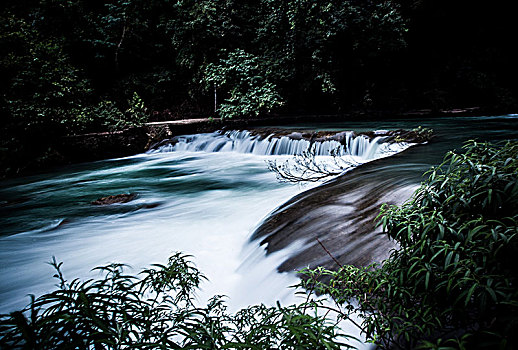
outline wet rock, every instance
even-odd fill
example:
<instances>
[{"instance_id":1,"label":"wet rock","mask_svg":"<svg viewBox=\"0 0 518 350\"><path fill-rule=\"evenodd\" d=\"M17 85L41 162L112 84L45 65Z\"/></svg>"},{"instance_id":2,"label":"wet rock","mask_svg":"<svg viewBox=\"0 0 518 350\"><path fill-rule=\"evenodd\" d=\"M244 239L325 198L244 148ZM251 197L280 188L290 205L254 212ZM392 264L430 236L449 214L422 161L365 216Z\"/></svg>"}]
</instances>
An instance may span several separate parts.
<instances>
[{"instance_id":1,"label":"wet rock","mask_svg":"<svg viewBox=\"0 0 518 350\"><path fill-rule=\"evenodd\" d=\"M150 203L144 204L140 207L143 209L153 209L158 207L163 204L158 202L156 203Z\"/></svg>"},{"instance_id":2,"label":"wet rock","mask_svg":"<svg viewBox=\"0 0 518 350\"><path fill-rule=\"evenodd\" d=\"M388 137L387 142L402 142L422 144L430 141L433 137L433 130L426 128L419 127L412 130L398 129L400 130L380 130L364 132L360 134L369 138L382 137Z\"/></svg>"},{"instance_id":3,"label":"wet rock","mask_svg":"<svg viewBox=\"0 0 518 350\"><path fill-rule=\"evenodd\" d=\"M396 142L402 142L415 143L422 144L430 141L433 137L433 130L425 128L420 127L413 130L398 130L394 132L392 136L394 136L393 140Z\"/></svg>"},{"instance_id":4,"label":"wet rock","mask_svg":"<svg viewBox=\"0 0 518 350\"><path fill-rule=\"evenodd\" d=\"M397 249L397 245L382 233L381 227L376 226L376 219L383 204L399 205L409 198L419 183L423 169L415 166L406 166L408 157L417 151L410 149L401 154L364 164L345 174L320 186L308 190L294 197L271 213L254 232L251 239L256 240L270 253L282 250L293 245L297 247L278 268L280 272L295 271L308 267L313 268L319 266L336 270L335 258L341 265L368 266L373 263L380 263L388 257L393 249Z\"/></svg>"},{"instance_id":5,"label":"wet rock","mask_svg":"<svg viewBox=\"0 0 518 350\"><path fill-rule=\"evenodd\" d=\"M119 203L126 203L131 201L135 199L137 194L131 193L127 194L123 194L113 195L105 197L102 197L96 200L91 202L92 205L107 205Z\"/></svg>"},{"instance_id":6,"label":"wet rock","mask_svg":"<svg viewBox=\"0 0 518 350\"><path fill-rule=\"evenodd\" d=\"M293 140L299 140L303 139L303 134L300 132L293 132L290 134L286 136Z\"/></svg>"},{"instance_id":7,"label":"wet rock","mask_svg":"<svg viewBox=\"0 0 518 350\"><path fill-rule=\"evenodd\" d=\"M360 136L372 139L376 137L388 137L387 142L398 142L421 143L429 141L432 136L432 130L423 128L419 128L412 130L379 130L363 132L358 134L352 131L342 131L338 132L334 131L301 131L270 128L258 128L250 131L252 136L256 136L263 139L269 136L275 138L287 137L293 140L299 140L303 139L312 142L316 142L337 141L344 145L346 144L347 136L352 133L352 137L356 137Z\"/></svg>"},{"instance_id":8,"label":"wet rock","mask_svg":"<svg viewBox=\"0 0 518 350\"><path fill-rule=\"evenodd\" d=\"M347 134L352 131L343 131L339 132L333 131L302 131L282 129L268 128L259 128L257 129L252 129L250 132L252 136L256 136L263 139L269 136L272 138L276 138L287 137L293 140L305 140L313 142L337 141L345 145ZM357 136L353 131L353 137Z\"/></svg>"}]
</instances>

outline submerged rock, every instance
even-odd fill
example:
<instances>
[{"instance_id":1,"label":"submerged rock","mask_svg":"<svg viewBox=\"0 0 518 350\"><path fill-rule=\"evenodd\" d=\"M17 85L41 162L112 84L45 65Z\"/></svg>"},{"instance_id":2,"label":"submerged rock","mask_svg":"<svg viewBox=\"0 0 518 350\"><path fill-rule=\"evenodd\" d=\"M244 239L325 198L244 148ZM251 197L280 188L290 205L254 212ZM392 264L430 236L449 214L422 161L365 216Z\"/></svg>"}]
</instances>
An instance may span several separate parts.
<instances>
[{"instance_id":1,"label":"submerged rock","mask_svg":"<svg viewBox=\"0 0 518 350\"><path fill-rule=\"evenodd\" d=\"M107 205L119 203L126 203L131 201L135 199L137 194L131 193L127 194L123 194L113 195L105 197L102 197L96 200L91 202L92 205Z\"/></svg>"}]
</instances>

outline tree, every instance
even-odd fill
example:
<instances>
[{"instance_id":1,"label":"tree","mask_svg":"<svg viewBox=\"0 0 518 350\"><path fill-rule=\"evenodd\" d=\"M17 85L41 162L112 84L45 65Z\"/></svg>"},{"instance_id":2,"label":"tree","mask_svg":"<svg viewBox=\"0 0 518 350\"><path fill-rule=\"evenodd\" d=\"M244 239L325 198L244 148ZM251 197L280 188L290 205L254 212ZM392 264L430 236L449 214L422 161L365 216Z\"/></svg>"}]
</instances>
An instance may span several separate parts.
<instances>
[{"instance_id":1,"label":"tree","mask_svg":"<svg viewBox=\"0 0 518 350\"><path fill-rule=\"evenodd\" d=\"M281 99L277 91L275 84L271 82L271 72L266 63L259 58L247 53L240 49L238 49L229 53L223 52L219 64L208 64L205 69L205 76L203 80L209 92L213 88L220 91L220 95L227 96L221 103L217 111L221 116L230 118L235 117L257 116L261 113L271 112L272 109L282 104Z\"/></svg>"}]
</instances>

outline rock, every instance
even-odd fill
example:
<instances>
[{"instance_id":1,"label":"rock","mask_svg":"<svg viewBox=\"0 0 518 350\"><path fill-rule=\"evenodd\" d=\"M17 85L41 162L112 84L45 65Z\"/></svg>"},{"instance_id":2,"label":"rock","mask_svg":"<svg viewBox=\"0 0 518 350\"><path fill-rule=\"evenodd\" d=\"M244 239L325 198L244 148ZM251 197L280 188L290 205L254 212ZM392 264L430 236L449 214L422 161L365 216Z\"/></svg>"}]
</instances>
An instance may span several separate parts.
<instances>
[{"instance_id":1,"label":"rock","mask_svg":"<svg viewBox=\"0 0 518 350\"><path fill-rule=\"evenodd\" d=\"M319 186L300 193L276 209L260 224L252 235L251 240L255 240L266 249L269 254L291 247L291 252L278 267L279 272L298 271L307 267L314 268L319 266L329 269L337 269L336 259L341 265L368 266L374 263L380 263L390 255L391 251L398 248L397 244L382 232L382 227L375 225L382 204L400 205L410 198L422 178L423 167L410 165L409 160L419 156L418 148L413 148L389 158L383 158L361 165L342 175Z\"/></svg>"},{"instance_id":2,"label":"rock","mask_svg":"<svg viewBox=\"0 0 518 350\"><path fill-rule=\"evenodd\" d=\"M121 194L104 197L103 197L91 202L92 205L108 205L118 203L126 203L131 201L135 199L137 194L131 193L127 194Z\"/></svg>"},{"instance_id":3,"label":"rock","mask_svg":"<svg viewBox=\"0 0 518 350\"><path fill-rule=\"evenodd\" d=\"M422 144L430 141L433 137L433 130L431 129L421 127L411 130L400 130L394 131L392 135L394 138L393 140L396 142L402 142L415 143Z\"/></svg>"},{"instance_id":4,"label":"rock","mask_svg":"<svg viewBox=\"0 0 518 350\"><path fill-rule=\"evenodd\" d=\"M293 132L290 134L286 136L293 140L299 140L303 139L303 134L300 132Z\"/></svg>"},{"instance_id":5,"label":"rock","mask_svg":"<svg viewBox=\"0 0 518 350\"><path fill-rule=\"evenodd\" d=\"M153 209L160 206L163 203L150 203L146 204L143 204L141 207L141 208L146 209Z\"/></svg>"}]
</instances>

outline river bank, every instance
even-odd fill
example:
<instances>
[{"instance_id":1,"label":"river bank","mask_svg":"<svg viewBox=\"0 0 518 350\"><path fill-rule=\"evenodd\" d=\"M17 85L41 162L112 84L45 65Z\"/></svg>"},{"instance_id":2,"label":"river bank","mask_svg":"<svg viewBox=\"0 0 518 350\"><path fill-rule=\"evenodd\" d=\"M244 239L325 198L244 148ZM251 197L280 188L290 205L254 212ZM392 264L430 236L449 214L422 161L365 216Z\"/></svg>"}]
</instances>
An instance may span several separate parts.
<instances>
[{"instance_id":1,"label":"river bank","mask_svg":"<svg viewBox=\"0 0 518 350\"><path fill-rule=\"evenodd\" d=\"M48 141L48 145L39 145L33 148L34 153L20 157L16 156L14 160L3 159L0 174L0 179L27 175L49 170L55 167L72 164L128 156L144 152L157 143L165 139L180 135L212 132L223 129L242 129L275 125L292 125L312 123L334 123L373 120L371 121L399 118L436 118L448 116L467 116L490 115L496 112L474 107L434 111L428 109L408 111L403 113L396 114L380 111L359 111L343 114L317 115L313 114L301 115L271 115L258 118L238 119L221 119L203 118L157 121L147 123L142 126L114 132L103 132L66 136Z\"/></svg>"}]
</instances>

